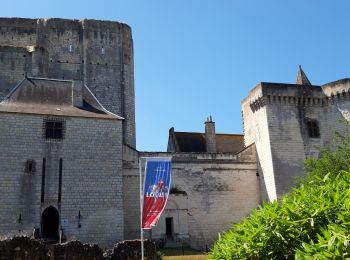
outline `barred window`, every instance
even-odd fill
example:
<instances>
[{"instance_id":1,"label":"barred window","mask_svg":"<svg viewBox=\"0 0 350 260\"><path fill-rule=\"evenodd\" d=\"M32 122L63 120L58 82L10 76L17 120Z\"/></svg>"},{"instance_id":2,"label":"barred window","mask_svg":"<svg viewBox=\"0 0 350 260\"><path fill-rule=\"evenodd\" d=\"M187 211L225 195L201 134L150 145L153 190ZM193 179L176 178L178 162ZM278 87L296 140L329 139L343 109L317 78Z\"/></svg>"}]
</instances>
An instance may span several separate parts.
<instances>
[{"instance_id":1,"label":"barred window","mask_svg":"<svg viewBox=\"0 0 350 260\"><path fill-rule=\"evenodd\" d=\"M318 138L320 137L320 133L318 123L316 120L310 120L307 122L308 136L311 138Z\"/></svg>"},{"instance_id":2,"label":"barred window","mask_svg":"<svg viewBox=\"0 0 350 260\"><path fill-rule=\"evenodd\" d=\"M63 139L63 121L60 121L48 120L46 121L45 122L45 137L48 139Z\"/></svg>"}]
</instances>

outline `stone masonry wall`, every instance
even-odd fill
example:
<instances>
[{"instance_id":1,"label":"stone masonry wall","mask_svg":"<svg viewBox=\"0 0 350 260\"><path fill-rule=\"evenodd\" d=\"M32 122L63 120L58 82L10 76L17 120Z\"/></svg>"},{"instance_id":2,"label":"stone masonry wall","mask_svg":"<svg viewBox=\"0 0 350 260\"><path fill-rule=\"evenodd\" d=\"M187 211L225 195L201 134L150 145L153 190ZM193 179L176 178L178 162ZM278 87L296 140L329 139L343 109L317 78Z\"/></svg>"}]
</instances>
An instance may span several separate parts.
<instances>
[{"instance_id":1,"label":"stone masonry wall","mask_svg":"<svg viewBox=\"0 0 350 260\"><path fill-rule=\"evenodd\" d=\"M319 150L316 148L321 146L331 147L335 130L342 134L350 130L343 124L338 121L342 119L350 120L350 80L344 79L321 87L286 84L268 83L262 83L252 90L249 95L242 103L242 108L244 121L245 139L246 143L256 142L258 157L263 173L269 199L273 200L289 191L294 184L295 178L304 176L303 162L307 157L319 157ZM308 120L317 120L321 137L309 137L307 126ZM271 167L265 166L272 163Z\"/></svg>"},{"instance_id":2,"label":"stone masonry wall","mask_svg":"<svg viewBox=\"0 0 350 260\"><path fill-rule=\"evenodd\" d=\"M188 208L189 202L188 194L179 187L177 186L173 186L178 189L178 193L171 193L168 198L167 205L158 221L157 226L152 229L152 238L159 243L163 243L167 246L169 246L165 243L169 242L174 244L179 247L186 246L190 244L189 229L189 225L188 220L189 216L189 212ZM167 239L166 230L166 218L172 218L172 231L173 235L172 240Z\"/></svg>"},{"instance_id":3,"label":"stone masonry wall","mask_svg":"<svg viewBox=\"0 0 350 260\"><path fill-rule=\"evenodd\" d=\"M52 244L45 244L38 240L32 239L28 237L23 236L7 239L0 239L0 260L8 260L12 259L21 260L40 260L44 259L49 260L126 260L139 260L141 257L141 251L140 240L124 241L117 244L111 249L104 252L100 247L95 244L84 244L79 241L71 241L67 243L50 245ZM144 253L145 259L152 260L156 260L156 247L154 243L148 240L144 240Z\"/></svg>"},{"instance_id":4,"label":"stone masonry wall","mask_svg":"<svg viewBox=\"0 0 350 260\"><path fill-rule=\"evenodd\" d=\"M265 191L262 195L262 198L271 201L275 200L277 198L274 169L272 158L270 137L269 128L270 128L267 120L268 116L267 117L268 110L264 106L258 111L253 112L250 106L251 100L261 96L262 91L260 85L252 91L250 97L242 101L242 111L243 119L244 137L245 145L250 145L255 143L257 151L257 158L259 165L259 172L261 173L262 183L261 188Z\"/></svg>"},{"instance_id":5,"label":"stone masonry wall","mask_svg":"<svg viewBox=\"0 0 350 260\"><path fill-rule=\"evenodd\" d=\"M261 201L260 190L260 178L256 176L257 168L255 150L255 146L251 146L241 153L237 155L227 154L195 154L173 153L142 153L141 156L151 157L156 156L172 156L172 186L176 186L187 193L187 200L188 212L186 212L188 223L180 223L180 225L188 225L188 232L190 245L195 248L205 250L206 245L210 247L220 232L227 230L230 226L232 222L238 222L254 208L258 206ZM125 220L125 239L139 238L139 173L137 164L128 163L124 162L124 202ZM136 163L136 156L134 156L134 162ZM169 205L170 209L174 205Z\"/></svg>"},{"instance_id":6,"label":"stone masonry wall","mask_svg":"<svg viewBox=\"0 0 350 260\"><path fill-rule=\"evenodd\" d=\"M133 45L131 29L128 25L116 22L89 20L42 19L0 18L0 102L7 94L26 74L30 76L63 79L75 79L82 80L92 91L106 109L125 118L123 129L125 143L135 148L136 144L135 129L135 110L133 70Z\"/></svg>"},{"instance_id":7,"label":"stone masonry wall","mask_svg":"<svg viewBox=\"0 0 350 260\"><path fill-rule=\"evenodd\" d=\"M278 197L289 191L294 184L295 177L302 177L304 174L303 167L303 163L305 159L304 146L303 139L301 135L299 120L299 110L296 106L290 105L284 105L282 110L280 104L270 103L266 106L267 114L267 118L269 130L270 145L271 149L277 197Z\"/></svg>"},{"instance_id":8,"label":"stone masonry wall","mask_svg":"<svg viewBox=\"0 0 350 260\"><path fill-rule=\"evenodd\" d=\"M58 210L63 234L68 240L75 239L90 243L99 243L102 247L109 246L123 239L123 224L122 175L122 128L121 121L115 120L92 119L73 117L59 118L65 121L65 132L63 141L48 140L44 138L43 120L48 117L38 115L7 113L0 113L0 233L9 236L20 234L31 235L34 227L41 228L41 214L47 206L53 206ZM59 161L62 157L63 162L62 179L62 193L61 202L58 203ZM32 173L25 172L25 164L27 160L34 160L36 164L36 171ZM45 175L44 202L41 202L42 184L43 158L46 159ZM80 220L78 217L80 210Z\"/></svg>"}]
</instances>

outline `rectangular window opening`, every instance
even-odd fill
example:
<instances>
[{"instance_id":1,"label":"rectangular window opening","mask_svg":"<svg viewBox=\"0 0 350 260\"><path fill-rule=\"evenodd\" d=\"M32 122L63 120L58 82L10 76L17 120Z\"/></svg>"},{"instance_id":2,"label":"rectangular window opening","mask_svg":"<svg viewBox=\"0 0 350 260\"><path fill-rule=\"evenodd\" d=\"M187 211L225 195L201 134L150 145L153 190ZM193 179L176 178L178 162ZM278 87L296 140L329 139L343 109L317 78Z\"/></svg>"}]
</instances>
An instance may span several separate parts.
<instances>
[{"instance_id":1,"label":"rectangular window opening","mask_svg":"<svg viewBox=\"0 0 350 260\"><path fill-rule=\"evenodd\" d=\"M63 139L63 128L64 126L63 121L47 120L45 123L45 137L48 139Z\"/></svg>"},{"instance_id":2,"label":"rectangular window opening","mask_svg":"<svg viewBox=\"0 0 350 260\"><path fill-rule=\"evenodd\" d=\"M167 218L165 218L166 226L166 235L169 239L170 238L173 236L173 218L171 217Z\"/></svg>"},{"instance_id":3,"label":"rectangular window opening","mask_svg":"<svg viewBox=\"0 0 350 260\"><path fill-rule=\"evenodd\" d=\"M311 138L318 138L320 137L320 133L318 123L316 120L310 120L307 122L308 136Z\"/></svg>"}]
</instances>

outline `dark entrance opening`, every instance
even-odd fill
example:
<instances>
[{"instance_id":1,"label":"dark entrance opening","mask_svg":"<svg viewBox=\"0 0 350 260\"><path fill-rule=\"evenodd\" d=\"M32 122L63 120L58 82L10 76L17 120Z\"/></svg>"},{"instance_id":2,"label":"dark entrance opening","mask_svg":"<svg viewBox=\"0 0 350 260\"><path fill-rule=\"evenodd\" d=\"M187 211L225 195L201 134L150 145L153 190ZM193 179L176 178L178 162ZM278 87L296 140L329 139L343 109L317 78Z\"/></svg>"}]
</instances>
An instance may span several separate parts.
<instances>
[{"instance_id":1,"label":"dark entrance opening","mask_svg":"<svg viewBox=\"0 0 350 260\"><path fill-rule=\"evenodd\" d=\"M59 237L59 214L57 210L57 209L52 206L49 206L43 211L42 216L42 238L49 240L53 242L57 242Z\"/></svg>"},{"instance_id":2,"label":"dark entrance opening","mask_svg":"<svg viewBox=\"0 0 350 260\"><path fill-rule=\"evenodd\" d=\"M173 238L173 218L171 217L169 218L165 218L166 228L166 234L167 238Z\"/></svg>"}]
</instances>

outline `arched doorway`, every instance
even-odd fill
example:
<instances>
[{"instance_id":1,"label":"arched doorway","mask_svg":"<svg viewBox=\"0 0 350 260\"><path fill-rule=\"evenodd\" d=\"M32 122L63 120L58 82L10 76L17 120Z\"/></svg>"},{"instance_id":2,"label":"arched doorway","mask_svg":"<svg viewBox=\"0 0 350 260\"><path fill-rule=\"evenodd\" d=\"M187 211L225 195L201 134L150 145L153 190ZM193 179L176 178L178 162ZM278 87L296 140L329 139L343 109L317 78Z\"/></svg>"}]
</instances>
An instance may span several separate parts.
<instances>
[{"instance_id":1,"label":"arched doorway","mask_svg":"<svg viewBox=\"0 0 350 260\"><path fill-rule=\"evenodd\" d=\"M54 240L56 242L58 241L59 233L59 214L56 208L52 206L49 206L43 211L41 219L42 223L42 238L50 240Z\"/></svg>"}]
</instances>

